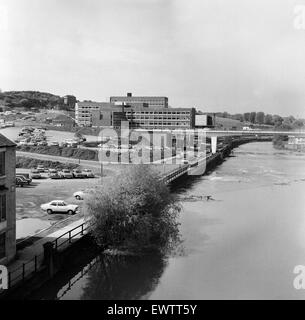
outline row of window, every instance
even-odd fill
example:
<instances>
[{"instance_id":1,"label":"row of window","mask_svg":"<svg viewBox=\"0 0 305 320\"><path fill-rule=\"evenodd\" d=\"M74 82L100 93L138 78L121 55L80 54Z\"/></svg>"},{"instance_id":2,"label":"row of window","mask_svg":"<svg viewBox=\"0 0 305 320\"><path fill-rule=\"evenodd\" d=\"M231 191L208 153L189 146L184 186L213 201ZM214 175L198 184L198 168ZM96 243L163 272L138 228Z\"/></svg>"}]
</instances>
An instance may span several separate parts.
<instances>
[{"instance_id":1,"label":"row of window","mask_svg":"<svg viewBox=\"0 0 305 320\"><path fill-rule=\"evenodd\" d=\"M137 122L139 125L144 126L158 126L162 127L167 126L174 126L172 127L179 126L187 126L188 128L189 124L189 123L186 122L182 123L178 123L162 122L164 123L156 122Z\"/></svg>"},{"instance_id":2,"label":"row of window","mask_svg":"<svg viewBox=\"0 0 305 320\"><path fill-rule=\"evenodd\" d=\"M172 121L177 121L177 120L181 121L185 120L189 120L189 117L160 117L148 116L144 116L134 117L130 115L131 116L127 116L128 119L132 119L137 120L141 119L146 120L155 120Z\"/></svg>"},{"instance_id":3,"label":"row of window","mask_svg":"<svg viewBox=\"0 0 305 320\"><path fill-rule=\"evenodd\" d=\"M190 114L190 111L176 111L178 112L170 111L133 111L126 111L126 114L141 115L146 114L169 115L177 115L186 114Z\"/></svg>"}]
</instances>

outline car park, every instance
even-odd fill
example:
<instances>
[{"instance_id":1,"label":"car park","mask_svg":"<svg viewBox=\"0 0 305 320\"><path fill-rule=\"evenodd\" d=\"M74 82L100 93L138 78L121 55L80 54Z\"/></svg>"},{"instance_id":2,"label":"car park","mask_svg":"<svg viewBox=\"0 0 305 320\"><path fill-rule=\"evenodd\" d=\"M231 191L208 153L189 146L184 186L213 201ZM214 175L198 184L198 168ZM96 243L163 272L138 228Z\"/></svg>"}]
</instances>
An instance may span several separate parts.
<instances>
[{"instance_id":1,"label":"car park","mask_svg":"<svg viewBox=\"0 0 305 320\"><path fill-rule=\"evenodd\" d=\"M71 215L77 213L78 209L78 205L71 204L67 204L65 201L61 200L53 200L53 201L43 204L40 206L42 210L47 211L48 214L56 213L67 213Z\"/></svg>"}]
</instances>

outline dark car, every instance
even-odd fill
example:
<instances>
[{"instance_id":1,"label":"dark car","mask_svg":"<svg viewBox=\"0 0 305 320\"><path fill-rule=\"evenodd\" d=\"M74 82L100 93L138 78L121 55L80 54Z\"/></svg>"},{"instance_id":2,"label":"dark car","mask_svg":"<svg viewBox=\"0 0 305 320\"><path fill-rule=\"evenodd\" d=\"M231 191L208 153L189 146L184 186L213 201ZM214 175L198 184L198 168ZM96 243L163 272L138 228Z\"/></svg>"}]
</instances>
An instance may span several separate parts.
<instances>
[{"instance_id":1,"label":"dark car","mask_svg":"<svg viewBox=\"0 0 305 320\"><path fill-rule=\"evenodd\" d=\"M24 187L22 186L27 185L27 182L23 179L19 178L21 177L17 177L16 176L15 181L16 186Z\"/></svg>"},{"instance_id":2,"label":"dark car","mask_svg":"<svg viewBox=\"0 0 305 320\"><path fill-rule=\"evenodd\" d=\"M16 177L20 178L26 181L28 185L30 185L32 181L32 180L27 173L28 176L23 175L25 174L18 174L20 173L16 174Z\"/></svg>"}]
</instances>

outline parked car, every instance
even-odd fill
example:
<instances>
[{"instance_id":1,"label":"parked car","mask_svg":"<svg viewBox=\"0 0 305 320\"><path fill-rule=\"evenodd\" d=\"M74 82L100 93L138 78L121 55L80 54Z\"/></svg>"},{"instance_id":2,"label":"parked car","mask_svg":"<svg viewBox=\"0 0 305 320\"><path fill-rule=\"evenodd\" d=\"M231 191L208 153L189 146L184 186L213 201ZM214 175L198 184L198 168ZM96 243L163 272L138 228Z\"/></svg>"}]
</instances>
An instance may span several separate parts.
<instances>
[{"instance_id":1,"label":"parked car","mask_svg":"<svg viewBox=\"0 0 305 320\"><path fill-rule=\"evenodd\" d=\"M73 193L73 197L77 199L78 200L83 200L85 196L85 192L83 191L78 191Z\"/></svg>"},{"instance_id":2,"label":"parked car","mask_svg":"<svg viewBox=\"0 0 305 320\"><path fill-rule=\"evenodd\" d=\"M74 169L72 172L74 178L84 178L85 176L82 171L78 169Z\"/></svg>"},{"instance_id":3,"label":"parked car","mask_svg":"<svg viewBox=\"0 0 305 320\"><path fill-rule=\"evenodd\" d=\"M89 191L92 191L92 189L85 189L87 190L83 190L77 191L73 193L73 197L77 199L78 200L84 200L84 199L86 196L87 195L91 192Z\"/></svg>"},{"instance_id":4,"label":"parked car","mask_svg":"<svg viewBox=\"0 0 305 320\"><path fill-rule=\"evenodd\" d=\"M51 146L59 146L59 143L55 141L53 141L48 144Z\"/></svg>"},{"instance_id":5,"label":"parked car","mask_svg":"<svg viewBox=\"0 0 305 320\"><path fill-rule=\"evenodd\" d=\"M48 145L46 141L40 141L36 144L39 146L47 146Z\"/></svg>"},{"instance_id":6,"label":"parked car","mask_svg":"<svg viewBox=\"0 0 305 320\"><path fill-rule=\"evenodd\" d=\"M40 165L37 166L37 171L40 173L44 173L46 170L44 166Z\"/></svg>"},{"instance_id":7,"label":"parked car","mask_svg":"<svg viewBox=\"0 0 305 320\"><path fill-rule=\"evenodd\" d=\"M26 175L20 174L16 174L16 177L20 178L26 181L26 182L29 186L30 184L32 181L33 180L29 177L24 176Z\"/></svg>"},{"instance_id":8,"label":"parked car","mask_svg":"<svg viewBox=\"0 0 305 320\"><path fill-rule=\"evenodd\" d=\"M61 213L67 213L71 215L77 213L78 209L78 205L71 204L67 204L65 201L61 200L53 200L53 201L41 205L41 209L45 211L47 211L48 214L51 214L56 212Z\"/></svg>"},{"instance_id":9,"label":"parked car","mask_svg":"<svg viewBox=\"0 0 305 320\"><path fill-rule=\"evenodd\" d=\"M55 169L49 169L49 174L48 174L51 179L61 179L61 177L57 170Z\"/></svg>"},{"instance_id":10,"label":"parked car","mask_svg":"<svg viewBox=\"0 0 305 320\"><path fill-rule=\"evenodd\" d=\"M59 172L59 174L62 178L66 178L71 179L73 178L73 175L71 171L67 169L63 169L63 170Z\"/></svg>"},{"instance_id":11,"label":"parked car","mask_svg":"<svg viewBox=\"0 0 305 320\"><path fill-rule=\"evenodd\" d=\"M31 170L31 178L34 179L41 179L42 177L39 171L35 169Z\"/></svg>"},{"instance_id":12,"label":"parked car","mask_svg":"<svg viewBox=\"0 0 305 320\"><path fill-rule=\"evenodd\" d=\"M18 186L22 187L28 183L23 179L19 177L17 177L16 176L15 181L16 186Z\"/></svg>"},{"instance_id":13,"label":"parked car","mask_svg":"<svg viewBox=\"0 0 305 320\"><path fill-rule=\"evenodd\" d=\"M83 173L85 177L90 178L94 178L95 177L92 171L93 170L87 169L85 169L81 172Z\"/></svg>"}]
</instances>

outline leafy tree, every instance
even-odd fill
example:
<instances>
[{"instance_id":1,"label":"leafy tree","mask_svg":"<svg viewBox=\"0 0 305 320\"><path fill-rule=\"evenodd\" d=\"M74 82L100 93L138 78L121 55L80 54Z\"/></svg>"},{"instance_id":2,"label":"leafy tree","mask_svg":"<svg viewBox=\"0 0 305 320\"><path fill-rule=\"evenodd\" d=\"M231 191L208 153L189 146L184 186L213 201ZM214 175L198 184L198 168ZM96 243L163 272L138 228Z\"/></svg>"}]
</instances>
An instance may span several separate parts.
<instances>
[{"instance_id":1,"label":"leafy tree","mask_svg":"<svg viewBox=\"0 0 305 320\"><path fill-rule=\"evenodd\" d=\"M295 120L292 125L293 125L294 128L298 129L304 127L304 121L303 121L299 119L297 120Z\"/></svg>"},{"instance_id":2,"label":"leafy tree","mask_svg":"<svg viewBox=\"0 0 305 320\"><path fill-rule=\"evenodd\" d=\"M256 113L255 122L259 124L264 124L264 120L265 116L264 112L258 112Z\"/></svg>"},{"instance_id":3,"label":"leafy tree","mask_svg":"<svg viewBox=\"0 0 305 320\"><path fill-rule=\"evenodd\" d=\"M270 114L266 114L264 120L264 124L269 125L270 125L274 124L272 115Z\"/></svg>"},{"instance_id":4,"label":"leafy tree","mask_svg":"<svg viewBox=\"0 0 305 320\"><path fill-rule=\"evenodd\" d=\"M275 127L276 128L280 126L281 126L281 125L283 122L284 121L283 118L278 115L274 115L273 118L273 120Z\"/></svg>"},{"instance_id":5,"label":"leafy tree","mask_svg":"<svg viewBox=\"0 0 305 320\"><path fill-rule=\"evenodd\" d=\"M244 117L244 121L246 122L250 122L250 113L248 112L243 114L245 115L242 117Z\"/></svg>"},{"instance_id":6,"label":"leafy tree","mask_svg":"<svg viewBox=\"0 0 305 320\"><path fill-rule=\"evenodd\" d=\"M250 115L250 121L251 123L255 123L256 116L256 112L251 112Z\"/></svg>"},{"instance_id":7,"label":"leafy tree","mask_svg":"<svg viewBox=\"0 0 305 320\"><path fill-rule=\"evenodd\" d=\"M121 175L110 178L107 184L102 184L90 193L85 202L85 211L88 215L93 236L97 244L104 248L112 247L129 249L134 250L149 249L156 249L161 252L170 248L179 241L179 225L176 219L180 210L180 206L163 181L159 180L159 177L149 166L141 164L142 165L129 166Z\"/></svg>"}]
</instances>

